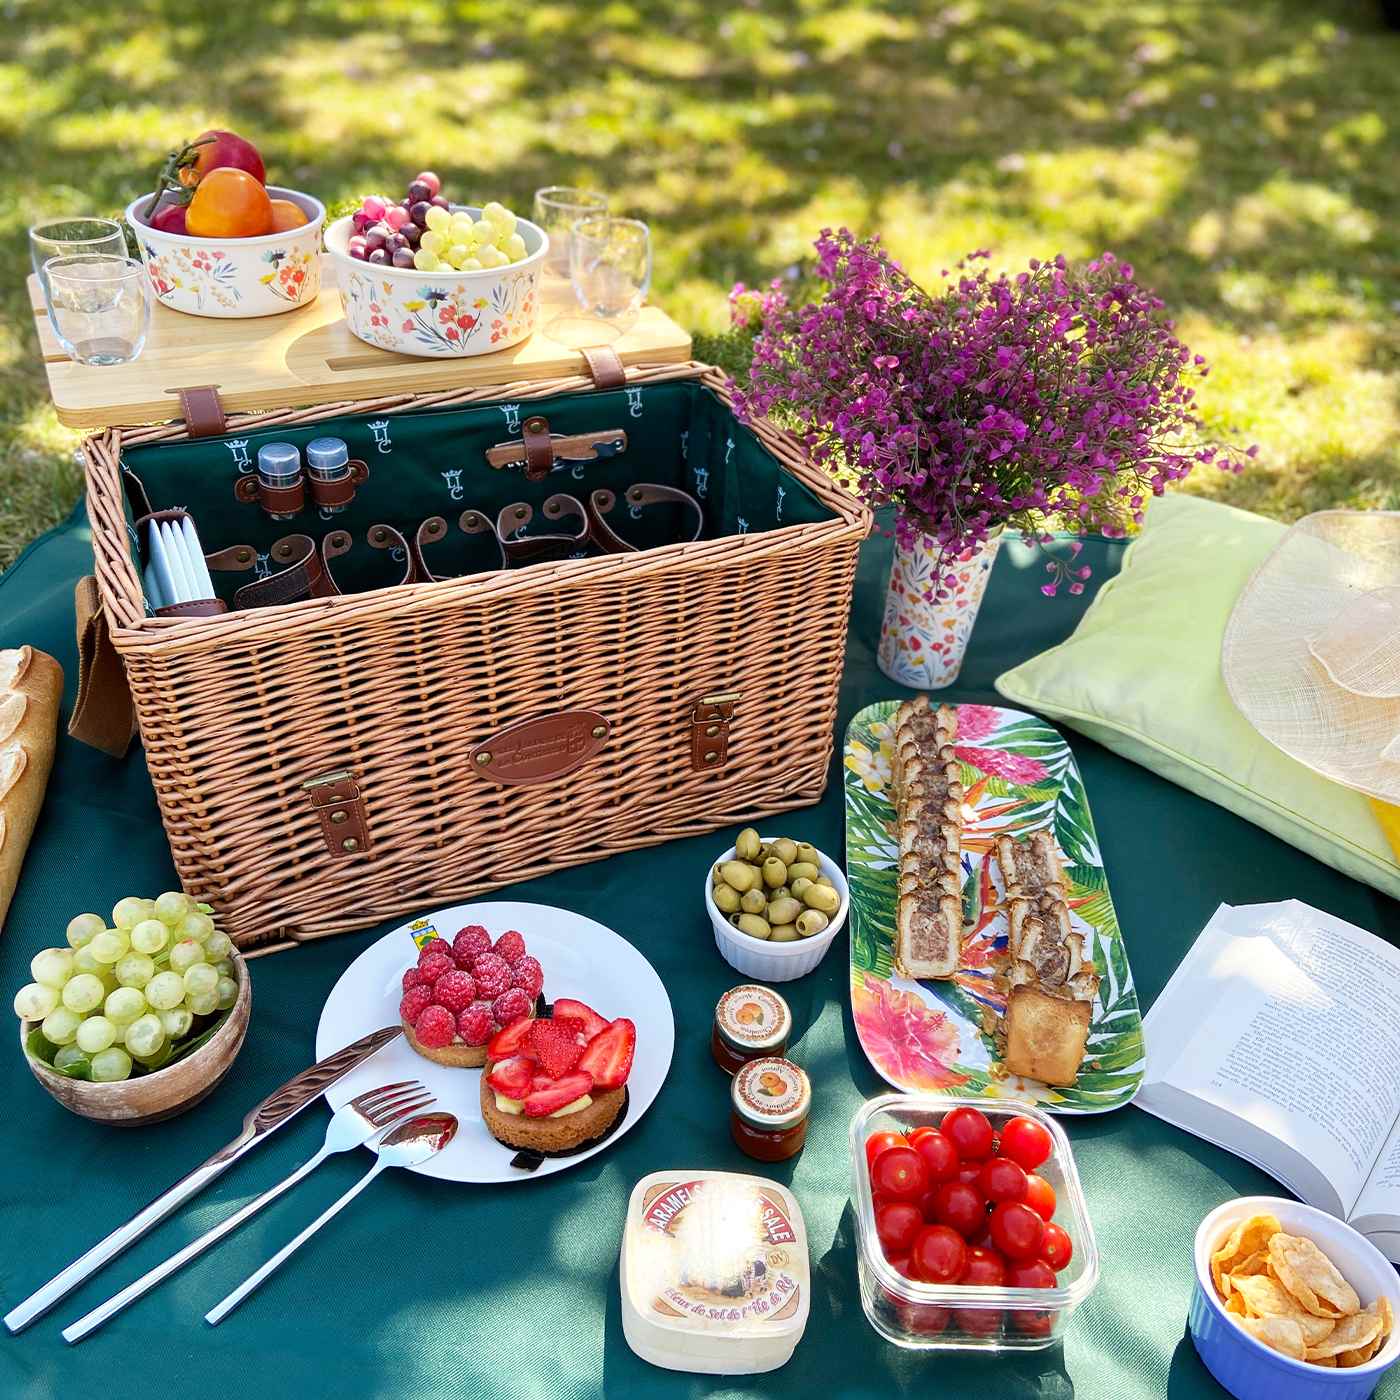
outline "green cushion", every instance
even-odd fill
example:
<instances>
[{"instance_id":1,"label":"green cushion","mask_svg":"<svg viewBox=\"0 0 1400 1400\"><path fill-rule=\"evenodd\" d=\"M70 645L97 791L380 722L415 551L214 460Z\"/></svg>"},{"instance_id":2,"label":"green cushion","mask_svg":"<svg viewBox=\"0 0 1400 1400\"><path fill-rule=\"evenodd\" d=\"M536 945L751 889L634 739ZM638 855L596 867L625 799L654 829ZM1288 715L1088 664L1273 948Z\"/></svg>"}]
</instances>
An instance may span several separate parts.
<instances>
[{"instance_id":1,"label":"green cushion","mask_svg":"<svg viewBox=\"0 0 1400 1400\"><path fill-rule=\"evenodd\" d=\"M1274 521L1196 497L1171 494L1152 502L1142 533L1126 552L1121 574L1105 584L1070 638L998 677L995 688L1011 702L1062 721L1122 755L1264 828L1345 874L1400 899L1400 870L1366 798L1314 773L1286 756L1256 732L1233 705L1220 676L1220 653L1224 629L1240 589L1278 541L1285 527Z\"/></svg>"}]
</instances>

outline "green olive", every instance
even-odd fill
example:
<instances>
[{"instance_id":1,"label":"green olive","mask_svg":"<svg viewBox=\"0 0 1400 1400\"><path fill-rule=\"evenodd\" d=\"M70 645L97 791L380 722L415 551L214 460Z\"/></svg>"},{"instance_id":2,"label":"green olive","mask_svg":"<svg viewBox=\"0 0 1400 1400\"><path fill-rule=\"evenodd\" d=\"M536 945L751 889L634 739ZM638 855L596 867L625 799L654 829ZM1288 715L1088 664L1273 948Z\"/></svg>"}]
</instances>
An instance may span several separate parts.
<instances>
[{"instance_id":1,"label":"green olive","mask_svg":"<svg viewBox=\"0 0 1400 1400\"><path fill-rule=\"evenodd\" d=\"M766 940L771 936L771 927L767 920L755 914L744 913L731 917L731 923L742 932L751 936Z\"/></svg>"},{"instance_id":2,"label":"green olive","mask_svg":"<svg viewBox=\"0 0 1400 1400\"><path fill-rule=\"evenodd\" d=\"M739 833L735 845L735 855L738 859L752 863L758 859L762 844L759 834L754 828L746 828Z\"/></svg>"},{"instance_id":3,"label":"green olive","mask_svg":"<svg viewBox=\"0 0 1400 1400\"><path fill-rule=\"evenodd\" d=\"M823 932L829 927L829 921L826 915L819 910L809 909L801 914L796 922L797 930L802 937L811 937Z\"/></svg>"},{"instance_id":4,"label":"green olive","mask_svg":"<svg viewBox=\"0 0 1400 1400\"><path fill-rule=\"evenodd\" d=\"M791 897L791 893L790 889L787 885L783 885L769 892L769 900L775 900L781 898Z\"/></svg>"},{"instance_id":5,"label":"green olive","mask_svg":"<svg viewBox=\"0 0 1400 1400\"><path fill-rule=\"evenodd\" d=\"M739 900L739 906L743 913L758 914L763 913L768 902L762 889L754 888L743 893Z\"/></svg>"},{"instance_id":6,"label":"green olive","mask_svg":"<svg viewBox=\"0 0 1400 1400\"><path fill-rule=\"evenodd\" d=\"M806 890L812 886L815 882L806 877L800 877L793 880L790 885L790 892L793 897L801 900Z\"/></svg>"},{"instance_id":7,"label":"green olive","mask_svg":"<svg viewBox=\"0 0 1400 1400\"><path fill-rule=\"evenodd\" d=\"M809 862L795 862L788 868L790 881L802 878L806 878L813 881L817 880L821 873L819 866Z\"/></svg>"},{"instance_id":8,"label":"green olive","mask_svg":"<svg viewBox=\"0 0 1400 1400\"><path fill-rule=\"evenodd\" d=\"M803 907L799 900L788 896L770 900L767 905L766 916L771 924L778 925L793 923L802 911Z\"/></svg>"},{"instance_id":9,"label":"green olive","mask_svg":"<svg viewBox=\"0 0 1400 1400\"><path fill-rule=\"evenodd\" d=\"M762 877L764 884L771 889L775 889L788 883L788 867L782 860L775 857L769 857L762 865Z\"/></svg>"},{"instance_id":10,"label":"green olive","mask_svg":"<svg viewBox=\"0 0 1400 1400\"><path fill-rule=\"evenodd\" d=\"M741 896L731 887L721 882L713 888L712 897L717 908L726 914L739 912L741 905Z\"/></svg>"},{"instance_id":11,"label":"green olive","mask_svg":"<svg viewBox=\"0 0 1400 1400\"><path fill-rule=\"evenodd\" d=\"M769 843L769 850L771 855L775 856L786 864L790 864L798 859L796 843L786 838L777 838Z\"/></svg>"},{"instance_id":12,"label":"green olive","mask_svg":"<svg viewBox=\"0 0 1400 1400\"><path fill-rule=\"evenodd\" d=\"M797 853L795 858L797 862L808 863L820 865L820 858L817 849L809 843L797 843Z\"/></svg>"},{"instance_id":13,"label":"green olive","mask_svg":"<svg viewBox=\"0 0 1400 1400\"><path fill-rule=\"evenodd\" d=\"M824 875L817 877L816 883L825 887L835 889L836 887L833 881Z\"/></svg>"},{"instance_id":14,"label":"green olive","mask_svg":"<svg viewBox=\"0 0 1400 1400\"><path fill-rule=\"evenodd\" d=\"M753 866L737 860L731 860L723 864L721 871L724 881L741 894L759 885L759 873Z\"/></svg>"},{"instance_id":15,"label":"green olive","mask_svg":"<svg viewBox=\"0 0 1400 1400\"><path fill-rule=\"evenodd\" d=\"M769 941L780 942L798 941L801 935L797 926L789 923L772 927Z\"/></svg>"},{"instance_id":16,"label":"green olive","mask_svg":"<svg viewBox=\"0 0 1400 1400\"><path fill-rule=\"evenodd\" d=\"M809 909L816 909L830 917L835 915L839 910L841 901L837 891L826 886L814 884L804 891L802 899Z\"/></svg>"}]
</instances>

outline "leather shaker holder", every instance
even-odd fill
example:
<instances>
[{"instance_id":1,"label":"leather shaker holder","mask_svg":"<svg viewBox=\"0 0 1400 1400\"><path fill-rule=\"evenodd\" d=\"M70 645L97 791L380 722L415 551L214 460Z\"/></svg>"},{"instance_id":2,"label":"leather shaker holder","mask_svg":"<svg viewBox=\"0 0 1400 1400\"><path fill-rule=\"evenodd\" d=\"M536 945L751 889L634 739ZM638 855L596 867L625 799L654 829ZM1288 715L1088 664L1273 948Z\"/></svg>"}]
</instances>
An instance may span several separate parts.
<instances>
[{"instance_id":1,"label":"leather shaker holder","mask_svg":"<svg viewBox=\"0 0 1400 1400\"><path fill-rule=\"evenodd\" d=\"M332 771L306 781L302 786L319 821L322 836L330 855L343 858L367 855L372 849L363 801L354 775L347 769Z\"/></svg>"},{"instance_id":2,"label":"leather shaker holder","mask_svg":"<svg viewBox=\"0 0 1400 1400\"><path fill-rule=\"evenodd\" d=\"M154 609L154 616L179 618L216 616L228 612L228 606L224 601L215 597L172 604ZM172 522L183 519L193 519L189 512L181 507L149 512L137 518L133 525L137 535L138 548L143 537L142 527L162 522ZM142 549L142 559L146 562L146 550ZM148 531L143 538L149 538Z\"/></svg>"},{"instance_id":3,"label":"leather shaker holder","mask_svg":"<svg viewBox=\"0 0 1400 1400\"><path fill-rule=\"evenodd\" d=\"M727 761L729 732L740 697L738 691L704 695L693 702L690 715L691 767L701 772L719 768Z\"/></svg>"},{"instance_id":4,"label":"leather shaker holder","mask_svg":"<svg viewBox=\"0 0 1400 1400\"><path fill-rule=\"evenodd\" d=\"M292 485L273 487L266 485L256 473L240 476L234 484L234 495L241 503L257 503L269 515L286 515L299 513L305 506L308 494L315 506L343 506L353 501L359 485L369 479L368 465L360 459L350 459L350 476L338 481L320 481L307 472Z\"/></svg>"}]
</instances>

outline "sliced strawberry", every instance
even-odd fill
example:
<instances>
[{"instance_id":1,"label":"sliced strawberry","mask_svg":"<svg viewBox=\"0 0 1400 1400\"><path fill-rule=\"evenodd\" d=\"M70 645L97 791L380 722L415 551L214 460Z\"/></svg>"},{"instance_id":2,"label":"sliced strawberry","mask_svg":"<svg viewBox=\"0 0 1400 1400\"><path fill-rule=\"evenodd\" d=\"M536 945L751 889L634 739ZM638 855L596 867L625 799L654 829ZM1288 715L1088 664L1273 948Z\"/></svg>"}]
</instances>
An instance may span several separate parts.
<instances>
[{"instance_id":1,"label":"sliced strawberry","mask_svg":"<svg viewBox=\"0 0 1400 1400\"><path fill-rule=\"evenodd\" d=\"M558 1079L574 1070L583 1051L574 1032L567 1027L551 1020L536 1020L531 1025L527 1042L543 1070L554 1078Z\"/></svg>"},{"instance_id":2,"label":"sliced strawberry","mask_svg":"<svg viewBox=\"0 0 1400 1400\"><path fill-rule=\"evenodd\" d=\"M494 1064L487 1076L488 1083L494 1090L511 1099L523 1100L531 1091L535 1067L531 1061L520 1055Z\"/></svg>"},{"instance_id":3,"label":"sliced strawberry","mask_svg":"<svg viewBox=\"0 0 1400 1400\"><path fill-rule=\"evenodd\" d=\"M586 1041L591 1039L608 1026L607 1020L580 1001L566 998L558 998L553 1004L551 1014L556 1019L577 1019L583 1022L583 1033Z\"/></svg>"},{"instance_id":4,"label":"sliced strawberry","mask_svg":"<svg viewBox=\"0 0 1400 1400\"><path fill-rule=\"evenodd\" d=\"M582 1018L574 1017L561 1017L556 1014L552 1017L553 1023L575 1037L579 1045L583 1046L589 1038L585 1030L585 1023Z\"/></svg>"},{"instance_id":5,"label":"sliced strawberry","mask_svg":"<svg viewBox=\"0 0 1400 1400\"><path fill-rule=\"evenodd\" d=\"M528 1016L510 1024L493 1037L488 1046L488 1058L494 1061L508 1059L520 1053L528 1037L532 1021Z\"/></svg>"},{"instance_id":6,"label":"sliced strawberry","mask_svg":"<svg viewBox=\"0 0 1400 1400\"><path fill-rule=\"evenodd\" d=\"M636 1027L629 1018L618 1018L590 1040L578 1063L580 1069L590 1072L595 1084L602 1089L616 1089L626 1083L633 1063L636 1041Z\"/></svg>"},{"instance_id":7,"label":"sliced strawberry","mask_svg":"<svg viewBox=\"0 0 1400 1400\"><path fill-rule=\"evenodd\" d=\"M524 1101L523 1111L526 1116L535 1118L546 1117L589 1093L593 1086L592 1076L583 1072L574 1072L566 1075L548 1087L531 1093Z\"/></svg>"},{"instance_id":8,"label":"sliced strawberry","mask_svg":"<svg viewBox=\"0 0 1400 1400\"><path fill-rule=\"evenodd\" d=\"M535 1074L531 1083L531 1091L536 1092L550 1087L556 1082L552 1077L546 1074Z\"/></svg>"}]
</instances>

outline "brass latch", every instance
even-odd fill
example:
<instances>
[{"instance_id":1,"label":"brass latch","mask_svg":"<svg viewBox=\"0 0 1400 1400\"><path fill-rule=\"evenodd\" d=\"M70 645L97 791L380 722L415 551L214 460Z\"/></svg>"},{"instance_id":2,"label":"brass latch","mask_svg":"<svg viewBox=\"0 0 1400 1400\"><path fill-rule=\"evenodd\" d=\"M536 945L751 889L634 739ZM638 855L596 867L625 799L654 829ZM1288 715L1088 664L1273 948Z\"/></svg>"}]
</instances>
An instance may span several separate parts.
<instances>
[{"instance_id":1,"label":"brass latch","mask_svg":"<svg viewBox=\"0 0 1400 1400\"><path fill-rule=\"evenodd\" d=\"M361 856L369 853L371 846L362 798L353 774L342 768L308 780L302 784L319 819L322 835L328 851L338 857Z\"/></svg>"},{"instance_id":2,"label":"brass latch","mask_svg":"<svg viewBox=\"0 0 1400 1400\"><path fill-rule=\"evenodd\" d=\"M729 731L740 696L738 691L708 694L693 701L690 718L692 767L697 771L713 770L723 766L727 759Z\"/></svg>"}]
</instances>

